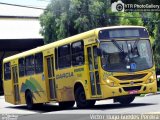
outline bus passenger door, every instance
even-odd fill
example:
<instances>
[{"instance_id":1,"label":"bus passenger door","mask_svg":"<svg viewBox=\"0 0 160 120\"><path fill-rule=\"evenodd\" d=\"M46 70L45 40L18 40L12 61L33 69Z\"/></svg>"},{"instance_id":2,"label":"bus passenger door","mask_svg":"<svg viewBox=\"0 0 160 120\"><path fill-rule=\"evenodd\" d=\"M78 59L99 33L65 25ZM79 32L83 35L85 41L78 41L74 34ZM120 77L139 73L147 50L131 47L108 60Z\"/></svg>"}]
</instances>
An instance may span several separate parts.
<instances>
[{"instance_id":1,"label":"bus passenger door","mask_svg":"<svg viewBox=\"0 0 160 120\"><path fill-rule=\"evenodd\" d=\"M20 99L19 88L18 79L17 66L12 66L12 76L13 84L14 92L14 96L15 104L19 104L20 103Z\"/></svg>"},{"instance_id":2,"label":"bus passenger door","mask_svg":"<svg viewBox=\"0 0 160 120\"><path fill-rule=\"evenodd\" d=\"M47 68L48 78L48 82L49 92L49 96L50 98L48 99L52 100L56 99L57 95L56 94L55 79L54 68L54 60L53 62L54 58L53 60L53 55L46 57Z\"/></svg>"},{"instance_id":3,"label":"bus passenger door","mask_svg":"<svg viewBox=\"0 0 160 120\"><path fill-rule=\"evenodd\" d=\"M98 63L97 49L97 45L90 45L88 46L87 46L88 62L89 71L90 81L91 93L92 97L100 97L101 95L101 91L100 84L99 75L98 66L99 68Z\"/></svg>"}]
</instances>

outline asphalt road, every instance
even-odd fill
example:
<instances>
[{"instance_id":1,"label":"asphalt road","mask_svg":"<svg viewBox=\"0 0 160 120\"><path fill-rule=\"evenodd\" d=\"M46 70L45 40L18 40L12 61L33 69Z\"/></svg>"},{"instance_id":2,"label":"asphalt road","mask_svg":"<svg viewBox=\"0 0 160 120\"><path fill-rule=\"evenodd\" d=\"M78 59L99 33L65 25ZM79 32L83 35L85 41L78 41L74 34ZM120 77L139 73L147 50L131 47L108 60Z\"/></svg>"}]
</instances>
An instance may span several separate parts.
<instances>
[{"instance_id":1,"label":"asphalt road","mask_svg":"<svg viewBox=\"0 0 160 120\"><path fill-rule=\"evenodd\" d=\"M137 97L132 104L128 105L121 105L117 103L113 103L113 101L111 100L105 100L96 102L96 104L94 108L88 109L77 109L76 106L76 104L74 108L67 110L63 110L58 107L58 105L54 104L48 104L42 107L43 108L38 108L34 110L27 110L26 106L24 105L20 106L16 106L9 104L5 102L3 97L1 95L0 100L0 114L2 114L2 117L0 117L1 118L6 117L8 117L3 114L15 114L15 116L8 116L11 117L16 118L19 120L86 120L91 119L92 115L101 115L102 113L102 116L97 116L101 118L98 119L103 119L103 114L128 114L159 114L159 118L157 119L160 119L160 94L156 94L158 95L153 95L142 97Z\"/></svg>"}]
</instances>

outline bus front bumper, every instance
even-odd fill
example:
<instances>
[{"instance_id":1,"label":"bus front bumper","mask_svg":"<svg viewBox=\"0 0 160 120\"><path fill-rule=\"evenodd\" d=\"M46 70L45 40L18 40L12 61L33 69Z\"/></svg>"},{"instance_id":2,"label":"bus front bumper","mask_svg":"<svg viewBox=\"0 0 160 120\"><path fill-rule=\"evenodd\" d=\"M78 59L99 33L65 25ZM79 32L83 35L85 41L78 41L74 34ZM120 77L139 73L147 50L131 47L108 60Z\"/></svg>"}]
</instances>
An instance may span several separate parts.
<instances>
[{"instance_id":1,"label":"bus front bumper","mask_svg":"<svg viewBox=\"0 0 160 120\"><path fill-rule=\"evenodd\" d=\"M121 87L123 86L111 87L106 84L105 85L101 85L102 91L102 98L105 99L109 98L113 98L117 96L133 95L137 95L151 93L156 93L157 91L157 83L155 79L152 83L144 84L137 84L130 86L132 85L125 86Z\"/></svg>"}]
</instances>

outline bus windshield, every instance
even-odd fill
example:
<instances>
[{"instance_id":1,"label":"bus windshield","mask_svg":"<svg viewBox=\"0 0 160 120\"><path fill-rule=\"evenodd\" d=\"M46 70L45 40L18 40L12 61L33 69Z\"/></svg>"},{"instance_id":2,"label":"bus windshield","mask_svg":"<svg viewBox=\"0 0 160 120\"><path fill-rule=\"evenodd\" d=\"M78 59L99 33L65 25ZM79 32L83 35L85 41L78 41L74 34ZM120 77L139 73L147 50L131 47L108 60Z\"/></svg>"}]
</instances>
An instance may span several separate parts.
<instances>
[{"instance_id":1,"label":"bus windshield","mask_svg":"<svg viewBox=\"0 0 160 120\"><path fill-rule=\"evenodd\" d=\"M153 65L151 48L149 40L145 39L147 40L129 40L119 41L113 40L105 42L101 42L100 45L100 49L102 50L102 54L101 58L102 68L107 71L114 72L132 72L148 69L152 67Z\"/></svg>"}]
</instances>

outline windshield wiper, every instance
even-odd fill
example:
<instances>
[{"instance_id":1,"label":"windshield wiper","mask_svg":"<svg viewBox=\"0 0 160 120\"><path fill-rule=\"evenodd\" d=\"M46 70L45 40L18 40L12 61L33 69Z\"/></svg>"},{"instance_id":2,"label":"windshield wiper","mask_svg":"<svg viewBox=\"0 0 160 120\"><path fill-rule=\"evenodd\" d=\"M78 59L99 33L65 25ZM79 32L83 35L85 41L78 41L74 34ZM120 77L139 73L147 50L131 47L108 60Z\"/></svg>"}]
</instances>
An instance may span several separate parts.
<instances>
[{"instance_id":1,"label":"windshield wiper","mask_svg":"<svg viewBox=\"0 0 160 120\"><path fill-rule=\"evenodd\" d=\"M114 45L118 48L121 53L124 53L124 51L119 45L116 40L113 39L111 40Z\"/></svg>"},{"instance_id":2,"label":"windshield wiper","mask_svg":"<svg viewBox=\"0 0 160 120\"><path fill-rule=\"evenodd\" d=\"M133 49L137 47L138 41L139 43L140 37L137 41L136 39L133 46Z\"/></svg>"},{"instance_id":3,"label":"windshield wiper","mask_svg":"<svg viewBox=\"0 0 160 120\"><path fill-rule=\"evenodd\" d=\"M132 54L137 54L139 57L139 52L137 46L138 43L140 39L136 40L135 41L133 47L131 50Z\"/></svg>"},{"instance_id":4,"label":"windshield wiper","mask_svg":"<svg viewBox=\"0 0 160 120\"><path fill-rule=\"evenodd\" d=\"M124 62L124 58L125 60L127 54L125 53L123 49L123 44L121 48L120 46L117 42L117 41L113 39L111 40L113 44L117 47L120 52L120 58L122 61L123 62ZM129 56L128 55L128 57L129 57Z\"/></svg>"}]
</instances>

